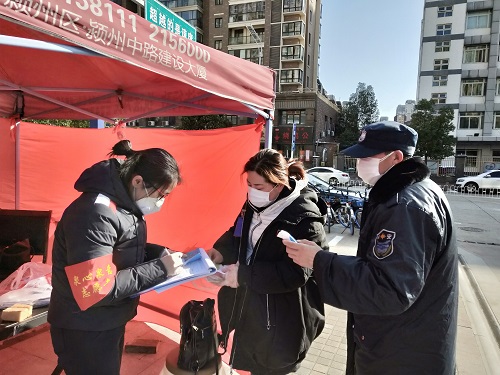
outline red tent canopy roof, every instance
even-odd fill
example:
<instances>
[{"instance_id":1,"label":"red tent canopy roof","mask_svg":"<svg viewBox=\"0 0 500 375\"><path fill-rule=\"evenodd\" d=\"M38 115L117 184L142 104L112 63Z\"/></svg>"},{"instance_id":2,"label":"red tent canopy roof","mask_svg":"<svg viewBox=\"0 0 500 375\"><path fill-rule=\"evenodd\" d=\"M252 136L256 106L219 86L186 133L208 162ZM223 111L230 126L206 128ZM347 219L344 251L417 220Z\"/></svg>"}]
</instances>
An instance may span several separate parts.
<instances>
[{"instance_id":1,"label":"red tent canopy roof","mask_svg":"<svg viewBox=\"0 0 500 375\"><path fill-rule=\"evenodd\" d=\"M243 60L174 34L111 2L102 2L98 5L92 5L86 0L52 0L48 3L41 0L8 0L0 2L0 98L0 117L80 119L100 118L109 121L114 119L129 120L146 117L213 114L221 113L255 117L256 109L272 110L274 106L274 70Z\"/></svg>"}]
</instances>

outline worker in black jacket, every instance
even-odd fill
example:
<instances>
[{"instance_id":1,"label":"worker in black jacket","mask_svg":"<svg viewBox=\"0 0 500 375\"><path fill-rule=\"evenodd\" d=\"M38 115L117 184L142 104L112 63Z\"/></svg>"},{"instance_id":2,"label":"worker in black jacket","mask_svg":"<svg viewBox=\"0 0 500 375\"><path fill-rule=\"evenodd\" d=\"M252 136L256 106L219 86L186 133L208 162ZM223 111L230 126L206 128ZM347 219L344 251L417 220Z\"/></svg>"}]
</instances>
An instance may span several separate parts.
<instances>
[{"instance_id":1,"label":"worker in black jacket","mask_svg":"<svg viewBox=\"0 0 500 375\"><path fill-rule=\"evenodd\" d=\"M347 337L348 343L347 374L421 375L428 374L451 375L455 373L455 345L457 329L458 286L457 273L457 248L453 220L449 204L441 189L429 177L429 170L424 164L412 158L417 143L417 133L409 127L395 122L383 122L365 126L357 144L342 152L357 158L357 174L367 183L373 186L363 212L357 256L343 256L321 250L317 245L305 240L297 244L284 240L289 256L299 265L313 269L325 303L348 311Z\"/></svg>"},{"instance_id":2,"label":"worker in black jacket","mask_svg":"<svg viewBox=\"0 0 500 375\"><path fill-rule=\"evenodd\" d=\"M130 297L163 281L180 270L182 253L170 253L165 247L146 243L146 224L144 215L156 212L161 208L165 198L180 181L179 169L175 160L167 151L157 148L133 151L128 141L121 141L114 146L111 155L122 155L127 157L125 161L114 158L97 163L84 171L74 185L82 194L66 208L55 232L52 259L52 292L48 314L54 350L58 357L58 365L67 375L92 374L119 375L126 323L136 315L139 298Z\"/></svg>"},{"instance_id":3,"label":"worker in black jacket","mask_svg":"<svg viewBox=\"0 0 500 375\"><path fill-rule=\"evenodd\" d=\"M279 230L286 230L293 236L308 239L326 249L326 236L323 228L326 212L326 204L319 200L315 192L307 186L304 169L294 170L294 178L290 178L287 162L278 151L270 149L259 150L244 166L248 187L248 199L241 215L234 226L223 235L209 252L212 258L218 263L224 263L225 280L207 278L222 287L218 294L219 316L223 335L222 340L226 346L230 332L235 331L231 351L230 365L236 369L245 370L257 375L276 374L287 374L297 369L304 358L312 342L321 332L324 326L324 307L311 269L298 266L286 254L285 247L277 234Z\"/></svg>"}]
</instances>

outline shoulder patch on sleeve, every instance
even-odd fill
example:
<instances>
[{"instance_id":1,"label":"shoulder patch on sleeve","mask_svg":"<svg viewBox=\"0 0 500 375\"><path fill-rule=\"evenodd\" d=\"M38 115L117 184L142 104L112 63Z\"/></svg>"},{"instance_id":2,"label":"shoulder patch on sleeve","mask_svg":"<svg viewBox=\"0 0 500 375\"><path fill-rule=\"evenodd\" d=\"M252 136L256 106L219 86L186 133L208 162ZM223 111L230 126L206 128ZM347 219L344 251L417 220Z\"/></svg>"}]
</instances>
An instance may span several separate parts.
<instances>
[{"instance_id":1,"label":"shoulder patch on sleeve","mask_svg":"<svg viewBox=\"0 0 500 375\"><path fill-rule=\"evenodd\" d=\"M115 283L116 267L112 261L112 254L103 256L65 267L65 271L69 281L73 295L78 305L82 311L87 309L101 300L110 292Z\"/></svg>"},{"instance_id":2,"label":"shoulder patch on sleeve","mask_svg":"<svg viewBox=\"0 0 500 375\"><path fill-rule=\"evenodd\" d=\"M102 194L98 194L94 203L95 204L101 204L111 208L115 213L116 211L116 204L108 197Z\"/></svg>"},{"instance_id":3,"label":"shoulder patch on sleeve","mask_svg":"<svg viewBox=\"0 0 500 375\"><path fill-rule=\"evenodd\" d=\"M396 236L396 232L387 230L383 228L377 235L375 239L375 243L373 249L373 253L376 258L380 260L386 258L392 254L394 249L394 240Z\"/></svg>"}]
</instances>

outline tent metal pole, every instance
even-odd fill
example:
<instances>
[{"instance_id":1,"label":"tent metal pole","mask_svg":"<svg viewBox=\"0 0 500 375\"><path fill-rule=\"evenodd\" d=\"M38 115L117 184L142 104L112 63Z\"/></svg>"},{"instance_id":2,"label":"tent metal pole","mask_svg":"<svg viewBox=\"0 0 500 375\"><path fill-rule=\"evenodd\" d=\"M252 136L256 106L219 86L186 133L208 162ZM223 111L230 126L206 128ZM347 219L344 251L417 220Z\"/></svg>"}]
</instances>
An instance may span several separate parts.
<instances>
[{"instance_id":1,"label":"tent metal pole","mask_svg":"<svg viewBox=\"0 0 500 375\"><path fill-rule=\"evenodd\" d=\"M243 103L242 101L241 105L242 104L253 111L260 115L266 119L268 119L270 116L270 114L263 110L261 110L249 104Z\"/></svg>"},{"instance_id":2,"label":"tent metal pole","mask_svg":"<svg viewBox=\"0 0 500 375\"><path fill-rule=\"evenodd\" d=\"M20 201L20 127L21 123L16 120L15 127L15 203L15 209L19 211Z\"/></svg>"},{"instance_id":3,"label":"tent metal pole","mask_svg":"<svg viewBox=\"0 0 500 375\"><path fill-rule=\"evenodd\" d=\"M273 126L273 122L272 117L269 113L265 123L265 148L272 148L272 140Z\"/></svg>"}]
</instances>

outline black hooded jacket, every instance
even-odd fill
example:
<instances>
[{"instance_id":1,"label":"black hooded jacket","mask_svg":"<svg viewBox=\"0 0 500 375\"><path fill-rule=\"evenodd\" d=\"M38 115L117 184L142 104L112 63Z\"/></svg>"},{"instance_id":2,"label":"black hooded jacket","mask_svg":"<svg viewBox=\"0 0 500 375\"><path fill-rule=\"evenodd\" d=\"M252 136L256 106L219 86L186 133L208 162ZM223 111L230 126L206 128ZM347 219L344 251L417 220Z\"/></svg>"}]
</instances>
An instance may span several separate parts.
<instances>
[{"instance_id":1,"label":"black hooded jacket","mask_svg":"<svg viewBox=\"0 0 500 375\"><path fill-rule=\"evenodd\" d=\"M66 208L56 229L52 257L52 292L48 315L48 321L55 327L70 329L95 331L108 330L124 325L135 316L139 299L129 297L165 280L168 274L163 264L158 258L165 247L146 243L146 223L141 212L129 195L118 174L119 159L111 159L100 162L85 170L76 182L75 189L83 193ZM73 295L64 267L112 254L112 261L117 270L112 289L104 298L94 305L83 311L78 306Z\"/></svg>"},{"instance_id":2,"label":"black hooded jacket","mask_svg":"<svg viewBox=\"0 0 500 375\"><path fill-rule=\"evenodd\" d=\"M318 252L314 260L314 273L325 303L349 311L347 331L348 341L347 374L398 374L413 375L429 374L450 375L455 374L455 345L457 329L458 287L458 258L453 219L447 199L440 188L428 178L429 170L425 165L413 159L408 159L394 166L375 184L364 207L357 257Z\"/></svg>"},{"instance_id":3,"label":"black hooded jacket","mask_svg":"<svg viewBox=\"0 0 500 375\"><path fill-rule=\"evenodd\" d=\"M234 226L213 245L224 255L224 263L234 263L239 259L238 288L222 287L218 295L220 321L224 340L234 328L234 335L230 363L235 369L247 370L259 375L270 374L287 374L297 368L299 363L303 360L312 342L321 332L324 326L324 306L311 270L299 266L289 258L281 239L276 236L279 230L286 230L297 239L308 239L327 249L326 237L323 226L326 214L326 206L309 187L305 187L297 198L276 217L267 227L258 240L248 265L246 259L251 221L255 211L250 204L246 204L241 237L235 237ZM290 180L291 186L295 187L295 181Z\"/></svg>"}]
</instances>

